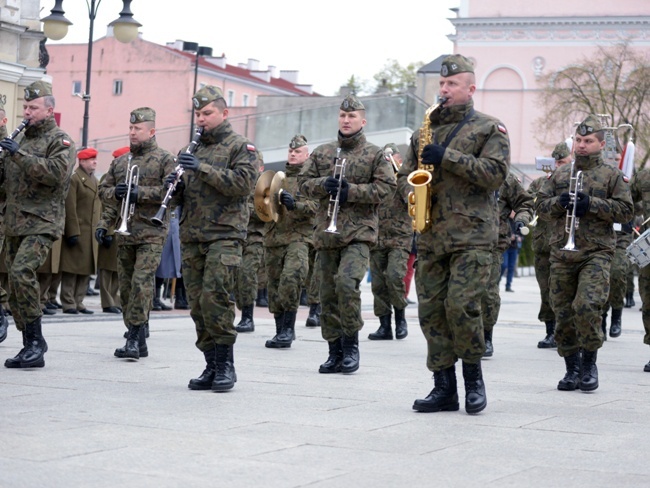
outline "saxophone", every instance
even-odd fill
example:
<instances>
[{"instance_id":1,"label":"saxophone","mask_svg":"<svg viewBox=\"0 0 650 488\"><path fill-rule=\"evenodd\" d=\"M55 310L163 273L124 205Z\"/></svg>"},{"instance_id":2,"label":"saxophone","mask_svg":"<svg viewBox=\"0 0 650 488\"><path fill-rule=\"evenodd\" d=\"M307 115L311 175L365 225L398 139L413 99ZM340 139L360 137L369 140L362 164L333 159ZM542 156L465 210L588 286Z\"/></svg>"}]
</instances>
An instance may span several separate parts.
<instances>
[{"instance_id":1,"label":"saxophone","mask_svg":"<svg viewBox=\"0 0 650 488\"><path fill-rule=\"evenodd\" d=\"M428 108L425 113L423 123L419 130L418 147L418 152L417 156L418 164L418 169L410 173L407 179L408 183L413 187L413 191L408 194L408 213L413 219L412 224L415 231L421 233L429 229L431 225L431 190L430 183L432 179L433 165L422 164L421 152L424 147L432 142L432 136L430 116L432 112L447 101L443 96L438 103Z\"/></svg>"}]
</instances>

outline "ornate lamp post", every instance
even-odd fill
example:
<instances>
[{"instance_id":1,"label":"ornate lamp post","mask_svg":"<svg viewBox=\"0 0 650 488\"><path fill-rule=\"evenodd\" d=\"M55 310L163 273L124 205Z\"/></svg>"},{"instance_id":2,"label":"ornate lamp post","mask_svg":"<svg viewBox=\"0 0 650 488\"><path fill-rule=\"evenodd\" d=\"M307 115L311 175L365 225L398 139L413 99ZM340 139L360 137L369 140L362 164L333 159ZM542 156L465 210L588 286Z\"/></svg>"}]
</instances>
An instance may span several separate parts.
<instances>
[{"instance_id":1,"label":"ornate lamp post","mask_svg":"<svg viewBox=\"0 0 650 488\"><path fill-rule=\"evenodd\" d=\"M198 68L200 56L212 56L212 47L200 46L199 47L198 43L190 42L183 42L182 50L186 52L195 52L194 73L194 78L193 91L192 96L197 90ZM190 141L194 134L194 106L192 105L191 117L190 134Z\"/></svg>"}]
</instances>

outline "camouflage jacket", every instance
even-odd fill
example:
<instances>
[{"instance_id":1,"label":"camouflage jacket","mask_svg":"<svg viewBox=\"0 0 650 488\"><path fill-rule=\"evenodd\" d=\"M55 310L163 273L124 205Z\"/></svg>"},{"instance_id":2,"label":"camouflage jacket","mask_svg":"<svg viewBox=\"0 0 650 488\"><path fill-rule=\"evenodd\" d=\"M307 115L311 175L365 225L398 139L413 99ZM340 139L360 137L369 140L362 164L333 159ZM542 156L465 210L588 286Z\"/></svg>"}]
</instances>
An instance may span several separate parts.
<instances>
[{"instance_id":1,"label":"camouflage jacket","mask_svg":"<svg viewBox=\"0 0 650 488\"><path fill-rule=\"evenodd\" d=\"M532 229L532 237L533 239L532 246L535 253L548 254L550 253L549 239L549 223L538 218L535 225ZM548 175L542 176L534 180L529 186L528 191L533 199L533 205L535 204L539 190L546 180L550 178L550 174Z\"/></svg>"},{"instance_id":2,"label":"camouflage jacket","mask_svg":"<svg viewBox=\"0 0 650 488\"><path fill-rule=\"evenodd\" d=\"M381 202L391 198L396 188L396 183L393 169L390 163L384 158L382 149L367 141L362 129L354 136L344 137L339 133L338 141L325 144L317 147L303 165L298 178L300 192L318 202L314 223L313 245L315 249L334 249L344 247L353 242L365 242L372 246L377 242L378 230L378 206ZM337 217L338 234L325 232L332 220L328 215L330 196L323 187L325 180L334 174L334 160L339 146L341 149L340 158L346 160L345 169L345 178L349 184L348 198L346 203L340 205Z\"/></svg>"},{"instance_id":3,"label":"camouflage jacket","mask_svg":"<svg viewBox=\"0 0 650 488\"><path fill-rule=\"evenodd\" d=\"M538 193L535 206L540 218L549 222L550 245L552 258L563 261L578 262L582 260L592 252L603 251L613 254L617 242L613 226L613 222L629 222L633 215L633 206L630 187L624 174L619 169L604 163L600 153L592 156L578 156L575 162L576 172L581 169L583 182L582 191L590 196L589 208L585 216L579 218L579 224L575 232L575 243L576 251L563 251L569 235L565 232L567 211L559 204L559 197L562 193L569 192L572 165L565 165L555 170L551 177L545 181Z\"/></svg>"},{"instance_id":4,"label":"camouflage jacket","mask_svg":"<svg viewBox=\"0 0 650 488\"><path fill-rule=\"evenodd\" d=\"M426 251L443 254L470 249L492 250L497 242L498 233L496 192L507 177L510 165L510 154L509 141L505 127L496 119L476 111L450 142L445 151L439 170L434 172L430 186L432 198L431 211L432 227L417 237L418 251ZM473 108L473 101L465 105L435 109L430 116L432 141L440 145ZM398 173L398 186L401 194L409 190L408 175L417 168L417 160L422 148L419 147L419 130L412 135L405 161Z\"/></svg>"},{"instance_id":5,"label":"camouflage jacket","mask_svg":"<svg viewBox=\"0 0 650 488\"><path fill-rule=\"evenodd\" d=\"M250 196L247 203L247 207L249 214L249 218L247 227L246 244L263 243L264 242L265 222L259 218L254 208L254 190Z\"/></svg>"},{"instance_id":6,"label":"camouflage jacket","mask_svg":"<svg viewBox=\"0 0 650 488\"><path fill-rule=\"evenodd\" d=\"M1 153L3 169L2 179L6 194L5 231L6 236L18 236L42 234L57 239L63 234L65 219L65 199L69 188L71 175L74 169L76 154L75 146L70 137L58 127L53 116L34 126L30 126L15 138L21 148L12 157L6 150Z\"/></svg>"},{"instance_id":7,"label":"camouflage jacket","mask_svg":"<svg viewBox=\"0 0 650 488\"><path fill-rule=\"evenodd\" d=\"M650 169L644 168L635 173L630 181L631 195L633 199L636 214L643 217L643 220L650 218ZM645 223L640 231L643 232L650 228L650 223Z\"/></svg>"},{"instance_id":8,"label":"camouflage jacket","mask_svg":"<svg viewBox=\"0 0 650 488\"><path fill-rule=\"evenodd\" d=\"M499 237L497 249L503 253L510 246L511 240L511 227L508 219L512 211L515 211L514 222L520 221L527 225L532 220L533 208L533 199L531 195L525 191L518 179L509 172L505 182L501 186L499 190L499 199L498 203L499 211Z\"/></svg>"},{"instance_id":9,"label":"camouflage jacket","mask_svg":"<svg viewBox=\"0 0 650 488\"><path fill-rule=\"evenodd\" d=\"M183 178L184 186L179 192L178 197L182 206L182 215L180 219L180 242L208 242L220 239L234 239L245 240L249 219L248 200L254 188L259 169L259 157L254 145L247 139L235 132L227 120L211 131L204 131L200 139L200 143L194 154L201 162L197 170L184 173Z\"/></svg>"},{"instance_id":10,"label":"camouflage jacket","mask_svg":"<svg viewBox=\"0 0 650 488\"><path fill-rule=\"evenodd\" d=\"M102 213L98 228L110 229L113 225L117 229L121 224L121 208L127 197L122 201L118 201L115 197L115 186L119 183L125 183L129 165L138 167L139 175L137 184L138 190L138 195L133 214L127 224L127 229L130 235L117 234L119 245L130 245L147 243L154 244L164 244L167 234L169 214L163 226L158 227L152 224L151 219L158 211L166 191L164 183L166 177L174 171L175 161L172 154L158 146L157 141L153 138L148 141L137 146L131 146L131 152L123 155L112 161L108 171L102 179L99 188L99 194L102 201Z\"/></svg>"},{"instance_id":11,"label":"camouflage jacket","mask_svg":"<svg viewBox=\"0 0 650 488\"><path fill-rule=\"evenodd\" d=\"M396 191L391 198L386 199L382 201L378 208L379 226L379 233L376 248L405 249L410 252L412 247L413 235L413 226L412 219L408 213L407 197Z\"/></svg>"},{"instance_id":12,"label":"camouflage jacket","mask_svg":"<svg viewBox=\"0 0 650 488\"><path fill-rule=\"evenodd\" d=\"M298 175L303 165L291 165L287 163L285 169L286 178L282 189L289 193L294 197L296 208L292 211L288 211L284 205L280 205L278 222L270 222L266 223L264 244L267 247L285 246L293 242L301 242L312 243L313 229L313 222L317 205L315 201L307 198L298 190Z\"/></svg>"}]
</instances>

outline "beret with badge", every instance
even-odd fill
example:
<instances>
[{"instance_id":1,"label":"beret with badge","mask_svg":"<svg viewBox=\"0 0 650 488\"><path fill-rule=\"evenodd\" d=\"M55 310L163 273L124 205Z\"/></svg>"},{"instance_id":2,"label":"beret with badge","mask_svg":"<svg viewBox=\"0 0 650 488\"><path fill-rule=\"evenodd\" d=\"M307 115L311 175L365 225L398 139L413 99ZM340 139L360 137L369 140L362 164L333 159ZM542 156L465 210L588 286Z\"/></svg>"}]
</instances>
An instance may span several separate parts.
<instances>
[{"instance_id":1,"label":"beret with badge","mask_svg":"<svg viewBox=\"0 0 650 488\"><path fill-rule=\"evenodd\" d=\"M215 86L210 85L206 85L196 92L193 97L192 100L195 109L201 109L207 105L212 102L220 99L225 100L222 93L221 89Z\"/></svg>"},{"instance_id":2,"label":"beret with badge","mask_svg":"<svg viewBox=\"0 0 650 488\"><path fill-rule=\"evenodd\" d=\"M361 101L357 97L353 95L349 95L345 97L340 106L340 110L347 112L351 112L361 110L365 110L365 108Z\"/></svg>"},{"instance_id":3,"label":"beret with badge","mask_svg":"<svg viewBox=\"0 0 650 488\"><path fill-rule=\"evenodd\" d=\"M442 62L440 76L446 77L466 72L470 73L474 73L474 65L469 59L462 55L458 54L454 54L446 57Z\"/></svg>"},{"instance_id":4,"label":"beret with badge","mask_svg":"<svg viewBox=\"0 0 650 488\"><path fill-rule=\"evenodd\" d=\"M43 81L36 81L29 85L25 89L24 97L25 101L30 101L46 96L52 96L52 88L51 84Z\"/></svg>"},{"instance_id":5,"label":"beret with badge","mask_svg":"<svg viewBox=\"0 0 650 488\"><path fill-rule=\"evenodd\" d=\"M565 158L570 155L570 150L566 142L559 142L555 147L552 153L552 157L557 161L558 161Z\"/></svg>"},{"instance_id":6,"label":"beret with badge","mask_svg":"<svg viewBox=\"0 0 650 488\"><path fill-rule=\"evenodd\" d=\"M129 152L130 152L130 146L124 146L113 151L112 154L113 158L117 158Z\"/></svg>"},{"instance_id":7,"label":"beret with badge","mask_svg":"<svg viewBox=\"0 0 650 488\"><path fill-rule=\"evenodd\" d=\"M602 125L599 119L594 114L590 114L576 127L576 133L582 136L586 136L602 131L603 129Z\"/></svg>"},{"instance_id":8,"label":"beret with badge","mask_svg":"<svg viewBox=\"0 0 650 488\"><path fill-rule=\"evenodd\" d=\"M156 112L152 109L148 107L143 107L135 109L131 112L130 117L130 123L136 124L137 123L147 122L148 121L155 122Z\"/></svg>"},{"instance_id":9,"label":"beret with badge","mask_svg":"<svg viewBox=\"0 0 650 488\"><path fill-rule=\"evenodd\" d=\"M307 140L304 135L300 134L296 134L292 139L289 145L290 150L291 149L296 149L307 145Z\"/></svg>"},{"instance_id":10,"label":"beret with badge","mask_svg":"<svg viewBox=\"0 0 650 488\"><path fill-rule=\"evenodd\" d=\"M85 160L93 158L97 158L98 152L95 148L89 147L82 150L77 153L77 158L80 160Z\"/></svg>"}]
</instances>

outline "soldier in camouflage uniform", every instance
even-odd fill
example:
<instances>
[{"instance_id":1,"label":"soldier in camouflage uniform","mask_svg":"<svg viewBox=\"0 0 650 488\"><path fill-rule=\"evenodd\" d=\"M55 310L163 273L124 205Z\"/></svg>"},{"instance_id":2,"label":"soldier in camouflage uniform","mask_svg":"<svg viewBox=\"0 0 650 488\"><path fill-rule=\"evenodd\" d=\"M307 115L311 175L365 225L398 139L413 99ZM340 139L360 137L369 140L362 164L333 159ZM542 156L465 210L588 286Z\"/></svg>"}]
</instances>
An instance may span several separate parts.
<instances>
[{"instance_id":1,"label":"soldier in camouflage uniform","mask_svg":"<svg viewBox=\"0 0 650 488\"><path fill-rule=\"evenodd\" d=\"M164 184L166 177L173 172L175 164L173 155L158 146L155 136L155 111L147 106L131 111L129 130L130 152L113 160L99 187L99 193L103 204L101 218L94 235L99 245L103 245L109 228L120 226L121 207L134 205L134 212L127 222L128 235L117 232L119 289L123 320L127 330L125 346L114 351L115 357L137 360L148 355L146 340L146 328L153 303L155 272L160 262L163 246L167 235L168 221L159 227L153 224L150 219L157 213L166 191ZM138 166L139 176L137 183L128 191L127 174L129 167Z\"/></svg>"},{"instance_id":2,"label":"soldier in camouflage uniform","mask_svg":"<svg viewBox=\"0 0 650 488\"><path fill-rule=\"evenodd\" d=\"M371 246L376 245L379 225L377 208L380 203L391 198L396 186L393 169L380 148L367 141L363 129L366 123L364 106L357 97L350 95L343 100L340 106L338 122L339 127L338 140L317 147L304 164L299 176L300 192L319 202L314 221L314 245L319 254L321 281L320 295L322 308L321 323L321 332L329 347L329 357L319 368L320 373L352 373L359 368L358 334L362 327L360 284L367 270ZM335 215L328 216L328 212L334 199L338 199L339 207ZM340 177L342 172L335 169L335 164L345 161L344 176L338 179L334 177L335 173ZM337 220L337 233L325 232L334 218Z\"/></svg>"},{"instance_id":3,"label":"soldier in camouflage uniform","mask_svg":"<svg viewBox=\"0 0 650 488\"><path fill-rule=\"evenodd\" d=\"M37 81L26 87L24 98L24 118L30 120L26 130L13 140L7 137L0 141L0 163L2 167L2 181L6 194L5 232L6 262L9 275L9 303L17 329L22 332L24 348L14 357L6 360L5 367L12 368L43 367L47 344L42 334L41 321L40 288L36 271L45 261L54 241L61 237L64 228L65 200L76 159L75 147L70 137L57 126L53 115L55 102L50 84L42 81Z\"/></svg>"},{"instance_id":4,"label":"soldier in camouflage uniform","mask_svg":"<svg viewBox=\"0 0 650 488\"><path fill-rule=\"evenodd\" d=\"M557 346L554 336L555 326L555 315L551 306L549 296L550 260L550 253L548 225L546 221L538 219L536 224L533 228L533 241L532 246L534 253L534 263L535 275L540 289L541 303L538 319L546 324L546 337L538 342L537 348L556 348ZM564 141L556 145L552 154L557 168L565 164L570 163L572 159L570 149ZM550 178L550 174L538 178L529 185L528 191L535 200L541 187L546 180Z\"/></svg>"},{"instance_id":5,"label":"soldier in camouflage uniform","mask_svg":"<svg viewBox=\"0 0 650 488\"><path fill-rule=\"evenodd\" d=\"M407 199L401 194L396 191L392 198L384 200L379 206L378 211L380 225L377 245L371 249L370 260L371 287L374 300L373 304L375 316L379 317L380 325L377 331L368 335L369 340L393 340L391 324L392 311L395 310L395 338L404 339L408 334L407 323L405 317L405 309L407 305L404 277L407 271L407 265L411 248L413 233L412 220L408 213ZM396 144L391 143L384 146L384 156L396 173L399 169L402 159Z\"/></svg>"},{"instance_id":6,"label":"soldier in camouflage uniform","mask_svg":"<svg viewBox=\"0 0 650 488\"><path fill-rule=\"evenodd\" d=\"M318 254L312 243L309 247L309 268L306 280L307 300L309 307L308 317L306 321L306 327L320 327L320 322L321 307L320 300L320 284L321 280L320 275L320 266L318 258Z\"/></svg>"},{"instance_id":7,"label":"soldier in camouflage uniform","mask_svg":"<svg viewBox=\"0 0 650 488\"><path fill-rule=\"evenodd\" d=\"M506 128L496 119L474 110L472 97L476 89L472 62L461 55L451 55L442 60L440 94L446 100L433 110L423 126L422 133L433 142L425 145L417 131L412 137L405 161L398 174L398 190L404 195L409 190L408 175L417 169L420 154L422 163L434 167L431 184L431 226L418 236L415 282L417 290L419 319L428 347L427 366L434 374L434 388L425 399L416 399L412 409L424 412L455 411L459 409L455 364L461 358L466 393L465 408L470 415L482 411L487 403L480 361L485 351L481 304L488 284L492 262L492 251L497 242L498 231L495 193L506 179L510 165L509 141Z\"/></svg>"},{"instance_id":8,"label":"soldier in camouflage uniform","mask_svg":"<svg viewBox=\"0 0 650 488\"><path fill-rule=\"evenodd\" d=\"M234 305L229 298L234 286L235 271L242 265L242 253L249 219L248 200L254 188L258 173L260 162L257 150L249 140L235 133L229 121L227 106L220 88L209 85L200 89L193 98L197 126L204 129L194 155L183 151L178 159L184 171L176 196L183 209L180 221L180 234L183 272L192 318L195 324L197 336L196 346L205 355L206 367L200 377L190 380L188 387L194 390L226 391L232 389L237 378L234 365L233 348L237 335L234 325Z\"/></svg>"},{"instance_id":9,"label":"soldier in camouflage uniform","mask_svg":"<svg viewBox=\"0 0 650 488\"><path fill-rule=\"evenodd\" d=\"M8 320L1 304L6 302L7 294L3 287L0 285L0 343L6 339L8 332ZM4 210L6 199L4 188L4 186L0 188L0 250L2 250L4 243L4 227L3 223L4 217ZM3 103L0 101L0 139L4 139L8 135L6 127L7 119Z\"/></svg>"},{"instance_id":10,"label":"soldier in camouflage uniform","mask_svg":"<svg viewBox=\"0 0 650 488\"><path fill-rule=\"evenodd\" d=\"M277 334L264 345L269 348L289 348L295 336L295 323L302 287L308 272L309 247L312 243L313 228L312 224L316 208L316 202L303 196L298 190L298 175L309 154L306 138L302 135L295 135L289 145L288 161L285 167L285 178L282 191L279 198L280 208L277 222L271 221L266 224L264 242L266 270L268 278L269 309L274 316Z\"/></svg>"},{"instance_id":11,"label":"soldier in camouflage uniform","mask_svg":"<svg viewBox=\"0 0 650 488\"><path fill-rule=\"evenodd\" d=\"M566 365L566 375L559 381L557 389L567 391L592 391L598 388L597 350L603 345L603 335L600 325L601 317L609 292L610 265L614 255L616 239L612 223L632 220L633 208L629 185L625 176L619 169L604 163L601 151L605 144L601 123L596 116L590 115L577 127L574 143L575 164L559 167L544 184L537 195L536 208L540 218L549 222L551 255L550 298L556 319L555 337L559 355L563 357ZM565 229L567 212L579 219L579 225L573 225L575 250L564 250L568 241ZM582 171L582 188L575 191L573 171Z\"/></svg>"},{"instance_id":12,"label":"soldier in camouflage uniform","mask_svg":"<svg viewBox=\"0 0 650 488\"><path fill-rule=\"evenodd\" d=\"M499 232L498 243L492 251L492 262L488 284L482 303L485 349L484 357L491 357L493 353L493 330L498 318L501 303L499 291L499 283L501 275L501 267L503 263L503 254L511 244L511 224L509 218L514 212L514 224L517 234L521 235L521 229L527 225L532 219L533 207L533 197L525 191L517 177L509 173L505 181L501 186L498 193L498 200Z\"/></svg>"}]
</instances>

